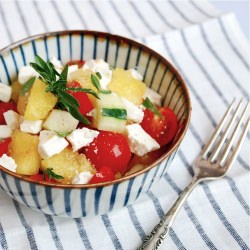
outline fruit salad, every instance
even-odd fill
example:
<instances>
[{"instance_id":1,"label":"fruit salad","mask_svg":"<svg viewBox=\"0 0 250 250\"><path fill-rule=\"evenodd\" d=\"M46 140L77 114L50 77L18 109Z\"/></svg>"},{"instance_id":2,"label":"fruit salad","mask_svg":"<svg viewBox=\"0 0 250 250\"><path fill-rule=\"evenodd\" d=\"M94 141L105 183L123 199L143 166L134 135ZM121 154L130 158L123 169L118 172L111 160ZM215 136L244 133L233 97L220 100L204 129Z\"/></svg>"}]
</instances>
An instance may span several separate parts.
<instances>
[{"instance_id":1,"label":"fruit salad","mask_svg":"<svg viewBox=\"0 0 250 250\"><path fill-rule=\"evenodd\" d=\"M35 61L19 70L18 79L9 86L0 82L0 166L37 182L44 182L68 184L91 184L111 181L133 173L144 168L161 156L165 152L176 134L178 125L177 119L174 113L170 108L161 105L161 95L146 86L140 73L135 69L111 68L109 64L102 59L93 59L85 61L72 61L64 65L56 57L47 62L37 55Z\"/></svg>"}]
</instances>

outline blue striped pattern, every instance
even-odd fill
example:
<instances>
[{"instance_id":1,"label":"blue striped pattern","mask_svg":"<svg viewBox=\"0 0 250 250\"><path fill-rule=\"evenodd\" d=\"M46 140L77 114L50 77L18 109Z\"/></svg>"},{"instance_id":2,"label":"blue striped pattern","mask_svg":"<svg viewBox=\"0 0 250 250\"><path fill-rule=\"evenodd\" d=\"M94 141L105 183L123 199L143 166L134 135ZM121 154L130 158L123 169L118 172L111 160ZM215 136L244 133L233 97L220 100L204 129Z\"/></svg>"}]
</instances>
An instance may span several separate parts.
<instances>
[{"instance_id":1,"label":"blue striped pattern","mask_svg":"<svg viewBox=\"0 0 250 250\"><path fill-rule=\"evenodd\" d=\"M7 250L8 248L7 241L6 240L5 233L1 224L0 222L0 241L1 247L3 250Z\"/></svg>"},{"instance_id":2,"label":"blue striped pattern","mask_svg":"<svg viewBox=\"0 0 250 250\"><path fill-rule=\"evenodd\" d=\"M223 213L220 207L217 202L214 198L210 191L208 186L204 183L202 183L202 185L207 196L216 213L226 228L235 240L239 245L241 249L249 249L247 245L247 242L244 242L240 236L234 228L227 219Z\"/></svg>"},{"instance_id":3,"label":"blue striped pattern","mask_svg":"<svg viewBox=\"0 0 250 250\"><path fill-rule=\"evenodd\" d=\"M51 236L53 239L56 249L60 250L64 249L62 245L61 241L58 235L57 230L55 223L53 219L53 217L46 215L45 216L51 233Z\"/></svg>"},{"instance_id":4,"label":"blue striped pattern","mask_svg":"<svg viewBox=\"0 0 250 250\"><path fill-rule=\"evenodd\" d=\"M108 198L103 191L98 194L100 199L106 198L105 209L117 209L117 203L113 203L114 194L124 193L121 206L128 205L128 207L111 213L86 219L65 220L33 212L17 203L7 199L2 190L22 203L28 203L33 207L43 208L47 213L55 213L68 215L76 212L63 203L78 200L72 193L64 190L58 195L60 211L54 211L55 207L46 205L54 195L53 193L43 193L43 188L32 184L25 186L16 184L14 180L9 179L4 172L0 172L1 185L0 196L0 249L18 249L22 246L26 249L44 249L44 231L46 236L46 249L135 249L158 221L163 212L167 210L193 175L192 164L194 158L205 143L208 133L216 124L233 96L249 96L247 79L249 79L249 58L246 51L232 30L234 23L230 15L219 16L202 1L177 2L161 1L128 2L124 1L99 1L98 4L87 1L72 1L68 3L32 1L19 3L14 1L9 3L0 2L0 30L1 34L0 47L4 47L9 43L32 34L55 30L84 28L122 34L143 41L171 60L181 72L189 88L193 104L193 115L188 133L170 168L171 157L158 169L149 173L145 182L155 176L165 177L158 183L146 183L141 192L151 189L147 196L141 195L135 203L136 194L133 193L135 187L139 188L144 180L131 179L125 186L108 190ZM246 157L250 152L245 149L237 159L231 173L222 181L207 183L199 186L180 212L166 241L164 249L249 249L249 193L246 188L249 184L248 179L250 167ZM75 35L66 37L73 43L69 47L69 51L59 51L57 43L51 44L50 40L45 37L40 43L36 42L31 45L32 52L28 52L25 46L12 49L10 55L0 55L0 81L8 83L17 76L18 69L38 53L47 60L52 56L70 57ZM151 74L139 67L145 57L145 66L149 57L140 50L134 55L135 64L153 88L162 94L166 90L164 81L169 80L167 66L161 73L161 63L151 66L152 60L148 63ZM75 204L80 216L86 216L90 210L94 216L95 207L100 213L104 212L102 203L88 202L89 197L95 197L95 191L81 189L77 191L80 201ZM115 66L122 62L121 68L129 64L126 58L119 60L121 45L107 41L103 58ZM88 39L83 35L78 35L80 45L79 58L72 59L83 59L87 56L86 45ZM181 119L185 117L185 105L176 105L184 97L180 91L173 106ZM213 62L212 67L199 50L199 44ZM16 230L16 243L12 239L13 232L10 226L10 221ZM163 75L157 84L153 71ZM217 48L216 37L223 45L223 50ZM19 196L20 190L22 195L29 193L33 196L25 196L25 201ZM171 98L165 98L165 104L172 103ZM110 58L110 50L115 52L115 56ZM223 84L223 79L228 79L227 84ZM51 46L57 51L52 54ZM204 98L206 92L212 95ZM213 19L213 27L208 23ZM210 74L219 70L220 74ZM226 198L219 196L225 192ZM190 235L195 240L190 242ZM131 55L127 54L127 58L131 59ZM196 196L200 199L196 204ZM205 129L201 124L207 124ZM204 93L200 87L204 86ZM195 33L196 39L192 40ZM177 31L170 33L165 31ZM60 38L58 42L65 40ZM189 26L189 30L184 28ZM210 217L213 221L209 222Z\"/></svg>"},{"instance_id":5,"label":"blue striped pattern","mask_svg":"<svg viewBox=\"0 0 250 250\"><path fill-rule=\"evenodd\" d=\"M20 220L22 224L25 229L28 240L29 240L30 248L31 249L37 250L38 249L34 235L33 229L32 228L27 222L22 212L19 204L17 203L19 202L13 201L14 205Z\"/></svg>"},{"instance_id":6,"label":"blue striped pattern","mask_svg":"<svg viewBox=\"0 0 250 250\"><path fill-rule=\"evenodd\" d=\"M0 55L0 60L1 58L2 65L6 74L5 77L6 80L7 78L8 83L11 83L11 80L8 69L6 65L6 63L2 55ZM1 80L2 78L1 82L4 82L4 78L2 77L0 77Z\"/></svg>"},{"instance_id":7,"label":"blue striped pattern","mask_svg":"<svg viewBox=\"0 0 250 250\"><path fill-rule=\"evenodd\" d=\"M126 208L128 208L128 212L131 219L142 241L145 237L146 237L146 235L142 227L142 226L139 221L136 215L136 213L132 205L130 205Z\"/></svg>"},{"instance_id":8,"label":"blue striped pattern","mask_svg":"<svg viewBox=\"0 0 250 250\"><path fill-rule=\"evenodd\" d=\"M36 189L36 185L32 183L30 185L30 191L33 198L33 200L35 204L36 208L40 210L41 208L41 207L38 200L38 195Z\"/></svg>"},{"instance_id":9,"label":"blue striped pattern","mask_svg":"<svg viewBox=\"0 0 250 250\"><path fill-rule=\"evenodd\" d=\"M81 219L75 219L75 220L79 234L84 244L85 248L91 250L93 249L89 240L85 229L84 230L84 226L83 223Z\"/></svg>"},{"instance_id":10,"label":"blue striped pattern","mask_svg":"<svg viewBox=\"0 0 250 250\"><path fill-rule=\"evenodd\" d=\"M120 242L113 228L109 218L107 214L101 216L104 224L106 227L108 233L113 243L115 249L118 250L122 249L121 243Z\"/></svg>"}]
</instances>

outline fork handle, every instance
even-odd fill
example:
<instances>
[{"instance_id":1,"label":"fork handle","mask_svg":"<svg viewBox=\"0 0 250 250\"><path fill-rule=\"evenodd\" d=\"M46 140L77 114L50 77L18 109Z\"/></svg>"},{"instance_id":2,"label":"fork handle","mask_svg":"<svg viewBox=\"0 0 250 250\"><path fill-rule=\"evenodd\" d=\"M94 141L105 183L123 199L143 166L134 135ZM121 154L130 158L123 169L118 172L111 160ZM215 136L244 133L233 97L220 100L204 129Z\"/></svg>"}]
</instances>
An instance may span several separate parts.
<instances>
[{"instance_id":1,"label":"fork handle","mask_svg":"<svg viewBox=\"0 0 250 250\"><path fill-rule=\"evenodd\" d=\"M170 209L163 217L161 220L155 227L151 232L143 241L141 245L137 250L158 250L162 244L169 232L169 230L177 214L185 201L195 186L199 183L201 179L200 180L198 176L194 176L192 180L189 184L180 194L178 198Z\"/></svg>"}]
</instances>

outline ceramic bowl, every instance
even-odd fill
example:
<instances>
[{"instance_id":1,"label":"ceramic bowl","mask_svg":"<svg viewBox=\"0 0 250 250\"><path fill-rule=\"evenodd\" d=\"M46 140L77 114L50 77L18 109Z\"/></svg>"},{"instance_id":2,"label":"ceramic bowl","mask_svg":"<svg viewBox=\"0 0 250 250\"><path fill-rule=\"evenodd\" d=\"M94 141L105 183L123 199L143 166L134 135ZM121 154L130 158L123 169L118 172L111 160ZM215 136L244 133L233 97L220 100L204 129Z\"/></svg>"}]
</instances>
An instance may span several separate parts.
<instances>
[{"instance_id":1,"label":"ceramic bowl","mask_svg":"<svg viewBox=\"0 0 250 250\"><path fill-rule=\"evenodd\" d=\"M135 68L142 74L144 82L150 87L162 95L163 99L163 105L168 105L175 113L178 119L179 125L178 132L173 141L166 152L152 164L142 170L130 175L114 181L101 184L83 185L77 185L49 184L37 183L10 171L0 166L0 187L12 198L28 207L46 214L75 218L80 217L99 215L118 209L133 203L142 195L148 191L164 174L167 170L173 159L179 146L182 141L189 124L191 111L190 99L186 84L180 74L169 61L154 51L144 45L130 39L115 35L101 32L79 30L77 31L69 31L49 33L33 36L13 44L5 48L0 51L0 82L9 84L16 79L20 67L34 61L35 55L39 55L44 59L48 60L55 56L64 63L66 63L71 60L86 60L94 58L102 58L114 67L129 68Z\"/></svg>"}]
</instances>

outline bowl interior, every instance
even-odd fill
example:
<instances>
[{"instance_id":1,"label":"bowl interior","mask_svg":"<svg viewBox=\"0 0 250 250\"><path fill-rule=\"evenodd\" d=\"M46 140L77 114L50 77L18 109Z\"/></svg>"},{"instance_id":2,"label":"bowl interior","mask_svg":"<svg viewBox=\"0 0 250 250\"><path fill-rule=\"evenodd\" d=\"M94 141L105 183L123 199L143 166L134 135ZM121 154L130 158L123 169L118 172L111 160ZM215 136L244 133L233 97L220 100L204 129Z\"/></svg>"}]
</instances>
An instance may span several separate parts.
<instances>
[{"instance_id":1,"label":"bowl interior","mask_svg":"<svg viewBox=\"0 0 250 250\"><path fill-rule=\"evenodd\" d=\"M85 60L101 58L108 62L114 68L118 67L127 69L131 68L135 68L140 72L143 77L143 81L151 88L159 93L163 97L163 106L169 106L176 114L179 124L179 130L168 150L159 160L162 160L171 154L179 145L187 129L190 120L191 108L189 93L183 79L176 69L163 57L154 51L143 45L132 40L122 37L106 33L91 31L69 31L65 32L56 32L39 35L23 40L7 47L0 51L0 82L7 84L11 84L17 77L20 67L34 61L36 54L47 60L56 57L64 63L73 60ZM123 180L142 173L155 166L159 161L143 170L130 176L124 177L114 182L119 182ZM10 173L16 176L16 174Z\"/></svg>"}]
</instances>

